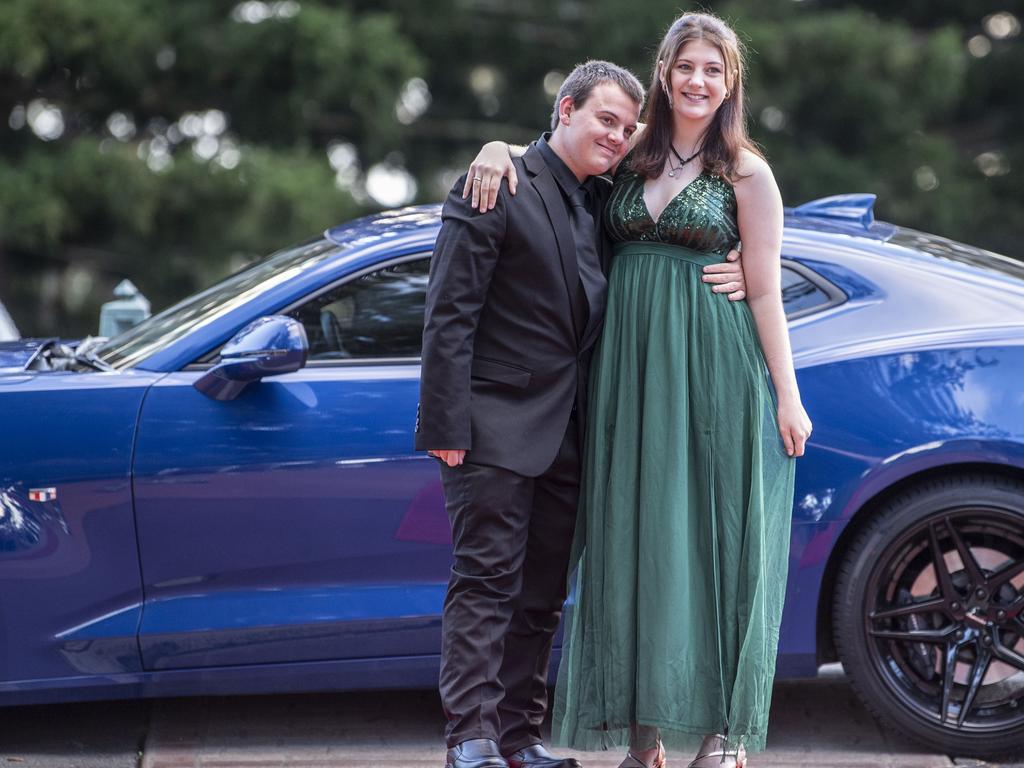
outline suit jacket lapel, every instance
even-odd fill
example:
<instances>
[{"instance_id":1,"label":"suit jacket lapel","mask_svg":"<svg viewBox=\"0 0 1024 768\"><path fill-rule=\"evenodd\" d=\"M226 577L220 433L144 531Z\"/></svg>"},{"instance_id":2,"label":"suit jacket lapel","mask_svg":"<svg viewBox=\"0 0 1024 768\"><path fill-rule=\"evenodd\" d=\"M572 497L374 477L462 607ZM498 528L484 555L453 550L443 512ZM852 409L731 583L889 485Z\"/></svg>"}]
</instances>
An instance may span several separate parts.
<instances>
[{"instance_id":1,"label":"suit jacket lapel","mask_svg":"<svg viewBox=\"0 0 1024 768\"><path fill-rule=\"evenodd\" d=\"M524 166L534 175L533 182L543 203L554 232L569 302L571 319L577 340L584 330L578 327L576 317L587 317L587 308L581 305L585 298L577 288L580 282L575 245L563 196L556 182L539 151L532 145L523 156Z\"/></svg>"}]
</instances>

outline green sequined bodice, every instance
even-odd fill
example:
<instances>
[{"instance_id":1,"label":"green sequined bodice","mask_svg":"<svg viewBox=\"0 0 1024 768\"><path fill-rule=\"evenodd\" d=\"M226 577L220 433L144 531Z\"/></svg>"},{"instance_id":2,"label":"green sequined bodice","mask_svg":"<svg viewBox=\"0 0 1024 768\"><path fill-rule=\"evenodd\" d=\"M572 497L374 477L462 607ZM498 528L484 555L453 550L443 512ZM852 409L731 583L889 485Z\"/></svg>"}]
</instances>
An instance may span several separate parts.
<instances>
[{"instance_id":1,"label":"green sequined bodice","mask_svg":"<svg viewBox=\"0 0 1024 768\"><path fill-rule=\"evenodd\" d=\"M733 187L720 177L703 172L670 201L657 221L652 218L643 198L644 178L627 167L622 167L616 175L610 199L605 209L606 230L613 241L651 241L681 246L704 252L726 254L739 240L736 218L736 201Z\"/></svg>"}]
</instances>

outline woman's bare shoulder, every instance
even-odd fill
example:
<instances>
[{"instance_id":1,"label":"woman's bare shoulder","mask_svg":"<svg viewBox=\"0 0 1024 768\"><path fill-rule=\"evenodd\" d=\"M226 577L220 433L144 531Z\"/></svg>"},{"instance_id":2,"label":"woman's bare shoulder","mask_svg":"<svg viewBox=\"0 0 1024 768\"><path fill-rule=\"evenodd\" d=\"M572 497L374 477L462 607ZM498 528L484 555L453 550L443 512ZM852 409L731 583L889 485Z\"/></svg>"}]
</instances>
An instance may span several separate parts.
<instances>
[{"instance_id":1,"label":"woman's bare shoulder","mask_svg":"<svg viewBox=\"0 0 1024 768\"><path fill-rule=\"evenodd\" d=\"M745 148L740 150L737 160L736 167L738 181L774 179L770 166L762 156L751 150Z\"/></svg>"}]
</instances>

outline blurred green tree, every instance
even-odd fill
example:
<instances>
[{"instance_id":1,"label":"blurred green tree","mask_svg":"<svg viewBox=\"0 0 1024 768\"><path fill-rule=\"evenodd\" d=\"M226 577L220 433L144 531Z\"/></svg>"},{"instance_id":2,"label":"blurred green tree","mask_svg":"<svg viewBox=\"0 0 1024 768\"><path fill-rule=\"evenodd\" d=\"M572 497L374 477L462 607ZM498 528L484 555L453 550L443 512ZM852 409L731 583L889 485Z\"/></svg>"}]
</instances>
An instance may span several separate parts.
<instances>
[{"instance_id":1,"label":"blurred green tree","mask_svg":"<svg viewBox=\"0 0 1024 768\"><path fill-rule=\"evenodd\" d=\"M98 303L110 297L110 287L128 273L158 308L259 254L307 236L361 211L360 191L344 184L360 157L379 159L394 147L403 127L394 118L394 104L405 83L423 68L413 43L398 30L395 13L371 11L355 14L327 3L121 0L9 0L0 6L0 113L9 118L0 125L0 287L23 332L81 334L95 329ZM338 182L325 150L330 142L339 143L343 180Z\"/></svg>"},{"instance_id":2,"label":"blurred green tree","mask_svg":"<svg viewBox=\"0 0 1024 768\"><path fill-rule=\"evenodd\" d=\"M1023 9L1019 3L1002 0L905 0L899 4L877 0L818 0L816 6L828 10L858 7L884 26L900 25L913 31L916 36L929 36L944 28L961 44L963 74L953 82L932 81L932 88L957 89L950 105L941 118L916 129L926 134L915 141L922 152L934 151L939 142L954 152L944 169L935 169L938 185L924 191L917 182L912 189L893 190L892 217L902 222L912 218L918 225L1024 259L1024 187L1016 181L1024 167L1024 41L1022 37Z\"/></svg>"},{"instance_id":3,"label":"blurred green tree","mask_svg":"<svg viewBox=\"0 0 1024 768\"><path fill-rule=\"evenodd\" d=\"M482 142L494 138L528 142L549 124L551 103L565 73L585 58L607 58L630 67L647 82L657 41L680 9L679 0L520 0L513 4L492 0L133 0L8 0L0 6L0 137L0 294L26 332L80 334L95 328L96 307L119 277L130 275L158 308L253 257L373 207L440 200ZM1019 19L1006 4L987 0L906 0L711 0L682 9L709 8L734 24L749 47L750 128L769 156L788 205L843 191L876 191L880 217L1024 257L1024 186L1012 183L1024 166L1024 62Z\"/></svg>"}]
</instances>

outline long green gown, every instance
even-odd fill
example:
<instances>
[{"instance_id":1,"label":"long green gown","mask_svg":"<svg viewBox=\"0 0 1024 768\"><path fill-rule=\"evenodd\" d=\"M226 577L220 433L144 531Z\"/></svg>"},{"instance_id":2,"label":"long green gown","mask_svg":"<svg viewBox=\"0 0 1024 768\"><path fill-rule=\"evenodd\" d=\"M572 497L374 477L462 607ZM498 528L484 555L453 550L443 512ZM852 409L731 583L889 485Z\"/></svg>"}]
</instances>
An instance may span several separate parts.
<instances>
[{"instance_id":1,"label":"long green gown","mask_svg":"<svg viewBox=\"0 0 1024 768\"><path fill-rule=\"evenodd\" d=\"M583 483L576 551L580 553L576 606L571 619L555 702L555 739L563 745L589 750L628 745L631 724L658 727L666 747L695 750L704 734L728 732L731 747L740 742L752 751L764 748L786 579L795 464L786 454L778 432L773 393L749 305L714 293L701 280L701 266L719 262L738 241L735 192L724 179L704 172L671 201L656 223L643 201L643 178L624 167L617 175L604 223L615 244L604 330L593 362Z\"/></svg>"}]
</instances>

